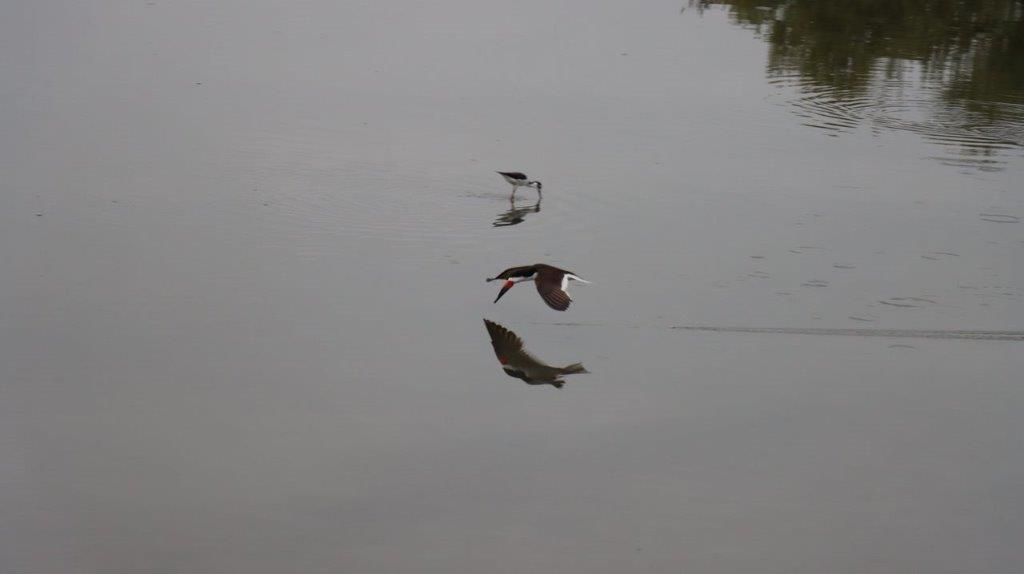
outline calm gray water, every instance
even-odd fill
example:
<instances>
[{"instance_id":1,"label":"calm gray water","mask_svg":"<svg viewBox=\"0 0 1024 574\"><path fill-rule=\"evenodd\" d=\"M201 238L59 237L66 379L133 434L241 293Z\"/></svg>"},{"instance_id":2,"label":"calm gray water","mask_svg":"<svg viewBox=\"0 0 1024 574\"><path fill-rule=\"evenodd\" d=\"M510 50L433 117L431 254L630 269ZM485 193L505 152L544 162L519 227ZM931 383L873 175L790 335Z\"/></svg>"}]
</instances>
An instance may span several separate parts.
<instances>
[{"instance_id":1,"label":"calm gray water","mask_svg":"<svg viewBox=\"0 0 1024 574\"><path fill-rule=\"evenodd\" d=\"M494 1L102 2L15 1L0 7L0 564L3 573L437 572L942 573L1002 574L1024 570L1024 345L1024 146L1021 2L892 2L821 13L808 1L703 3ZM487 318L517 332L535 356L557 366L581 361L591 373L569 376L564 388L529 386L502 373L481 320ZM594 283L571 288L575 303L565 314L548 309L528 284L492 304L498 286L483 281L506 267L535 262L566 266ZM544 200L522 188L514 205L496 170L521 170L544 182Z\"/></svg>"}]
</instances>

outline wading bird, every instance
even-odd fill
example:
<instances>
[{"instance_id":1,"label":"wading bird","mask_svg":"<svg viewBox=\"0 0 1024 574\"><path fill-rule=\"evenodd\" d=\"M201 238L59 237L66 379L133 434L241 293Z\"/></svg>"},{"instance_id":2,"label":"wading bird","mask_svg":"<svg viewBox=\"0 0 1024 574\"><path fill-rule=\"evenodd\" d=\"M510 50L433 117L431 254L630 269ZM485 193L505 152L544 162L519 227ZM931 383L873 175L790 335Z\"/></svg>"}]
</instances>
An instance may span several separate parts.
<instances>
[{"instance_id":1,"label":"wading bird","mask_svg":"<svg viewBox=\"0 0 1024 574\"><path fill-rule=\"evenodd\" d=\"M497 173L503 177L508 183L512 185L512 195L514 196L518 187L536 187L539 196L542 191L542 185L540 181L530 181L525 174L521 172L502 172L498 171Z\"/></svg>"}]
</instances>

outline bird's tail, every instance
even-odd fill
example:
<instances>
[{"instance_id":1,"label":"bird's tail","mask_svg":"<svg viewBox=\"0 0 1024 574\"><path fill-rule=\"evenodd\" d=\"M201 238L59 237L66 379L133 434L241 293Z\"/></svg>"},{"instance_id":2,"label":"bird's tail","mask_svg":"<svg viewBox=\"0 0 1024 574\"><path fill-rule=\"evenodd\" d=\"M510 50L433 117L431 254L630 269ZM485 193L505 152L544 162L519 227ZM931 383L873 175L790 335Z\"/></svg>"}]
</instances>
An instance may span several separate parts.
<instances>
[{"instance_id":1,"label":"bird's tail","mask_svg":"<svg viewBox=\"0 0 1024 574\"><path fill-rule=\"evenodd\" d=\"M575 374L590 373L584 367L581 363L575 363L565 367L561 370L561 374L567 375L570 374Z\"/></svg>"}]
</instances>

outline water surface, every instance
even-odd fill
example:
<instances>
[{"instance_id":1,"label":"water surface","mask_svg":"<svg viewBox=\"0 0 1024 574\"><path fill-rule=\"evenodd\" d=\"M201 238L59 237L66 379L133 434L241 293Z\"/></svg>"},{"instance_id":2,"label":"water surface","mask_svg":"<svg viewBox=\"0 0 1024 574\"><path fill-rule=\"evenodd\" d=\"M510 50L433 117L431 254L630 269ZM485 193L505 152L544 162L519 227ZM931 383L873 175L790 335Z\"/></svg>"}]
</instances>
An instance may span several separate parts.
<instances>
[{"instance_id":1,"label":"water surface","mask_svg":"<svg viewBox=\"0 0 1024 574\"><path fill-rule=\"evenodd\" d=\"M831 12L812 2L470 2L157 2L19 3L0 8L0 269L0 568L5 572L770 572L1014 572L1022 568L1024 434L1021 342L1024 320L1020 2L862 2ZM483 281L506 267L535 262L565 266L587 279L567 313L552 312L526 284L492 304L497 287ZM513 329L535 355L556 365L586 364L559 389L512 380L496 363L483 318ZM521 170L544 183L543 201L521 188L514 203L496 170Z\"/></svg>"}]
</instances>

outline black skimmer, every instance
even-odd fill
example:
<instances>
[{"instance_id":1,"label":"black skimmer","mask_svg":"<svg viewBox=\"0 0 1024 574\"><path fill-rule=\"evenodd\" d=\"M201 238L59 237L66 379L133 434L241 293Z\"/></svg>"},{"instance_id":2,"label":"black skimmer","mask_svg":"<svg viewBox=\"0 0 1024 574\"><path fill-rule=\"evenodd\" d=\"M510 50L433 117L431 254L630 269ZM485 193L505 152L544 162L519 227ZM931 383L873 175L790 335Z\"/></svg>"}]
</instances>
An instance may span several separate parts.
<instances>
[{"instance_id":1,"label":"black skimmer","mask_svg":"<svg viewBox=\"0 0 1024 574\"><path fill-rule=\"evenodd\" d=\"M498 171L497 173L501 175L508 183L512 185L512 195L514 195L518 187L536 187L539 195L542 193L542 185L540 181L535 181L529 180L525 174L521 172L502 172Z\"/></svg>"},{"instance_id":2,"label":"black skimmer","mask_svg":"<svg viewBox=\"0 0 1024 574\"><path fill-rule=\"evenodd\" d=\"M537 201L533 206L516 207L514 201L510 199L511 208L503 213L491 224L496 227L517 225L525 220L526 215L532 212L535 213L540 211L541 202L539 197Z\"/></svg>"},{"instance_id":3,"label":"black skimmer","mask_svg":"<svg viewBox=\"0 0 1024 574\"><path fill-rule=\"evenodd\" d=\"M531 385L540 385L549 384L557 388L562 388L564 381L559 378L564 375L584 373L588 373L581 363L576 363L563 367L556 367L543 363L528 353L524 348L523 340L514 333L501 325L488 320L484 319L495 353L505 373L512 377L520 379Z\"/></svg>"},{"instance_id":4,"label":"black skimmer","mask_svg":"<svg viewBox=\"0 0 1024 574\"><path fill-rule=\"evenodd\" d=\"M506 269L493 278L487 278L488 282L496 280L506 280L495 301L495 304L514 284L525 281L533 280L539 293L549 307L559 311L565 311L569 306L572 300L566 290L569 281L578 281L584 283L590 283L571 272L544 264L536 264Z\"/></svg>"}]
</instances>

